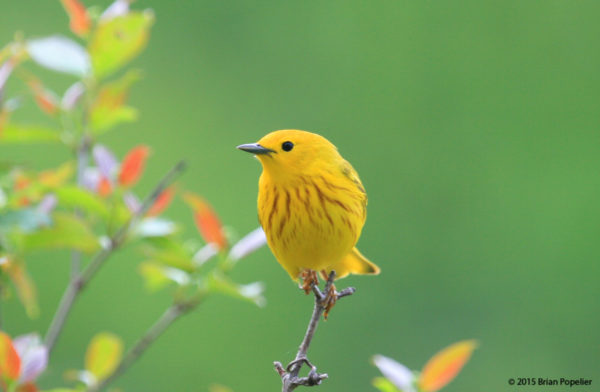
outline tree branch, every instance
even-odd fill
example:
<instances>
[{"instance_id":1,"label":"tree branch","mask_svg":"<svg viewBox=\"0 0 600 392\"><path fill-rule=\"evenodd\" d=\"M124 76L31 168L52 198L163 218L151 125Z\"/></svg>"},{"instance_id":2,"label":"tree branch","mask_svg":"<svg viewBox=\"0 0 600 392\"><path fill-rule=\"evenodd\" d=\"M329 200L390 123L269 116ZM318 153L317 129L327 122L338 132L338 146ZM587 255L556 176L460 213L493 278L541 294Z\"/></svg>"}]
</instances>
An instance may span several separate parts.
<instances>
[{"instance_id":1,"label":"tree branch","mask_svg":"<svg viewBox=\"0 0 600 392\"><path fill-rule=\"evenodd\" d=\"M282 380L282 392L290 392L299 386L313 386L321 384L321 381L329 377L326 373L322 374L317 373L317 368L307 359L307 352L319 322L321 316L327 307L327 294L333 286L333 282L335 278L335 270L329 274L323 293L314 282L311 286L315 297L315 301L312 315L310 320L303 340L300 345L295 358L285 369L280 362L274 362L275 369L279 374ZM336 293L338 299L351 295L355 292L354 288L350 287ZM297 377L303 364L307 364L311 369L306 377Z\"/></svg>"},{"instance_id":2,"label":"tree branch","mask_svg":"<svg viewBox=\"0 0 600 392\"><path fill-rule=\"evenodd\" d=\"M57 310L54 316L45 339L45 344L50 355L50 353L57 339L63 324L71 307L79 289L77 283L80 273L82 256L80 251L74 250L71 253L71 267L69 284L66 289L60 302ZM84 135L80 144L76 149L77 167L77 184L79 187L83 186L85 170L88 164L91 142L88 136ZM75 211L76 216L81 217L81 211L77 208Z\"/></svg>"},{"instance_id":3,"label":"tree branch","mask_svg":"<svg viewBox=\"0 0 600 392\"><path fill-rule=\"evenodd\" d=\"M76 151L77 165L77 184L79 187L83 187L85 171L87 167L89 159L89 154L91 145L91 141L88 135L84 133L81 142ZM76 279L79 274L81 266L81 252L73 249L72 254L70 279L72 280ZM80 209L75 209L75 213L78 218L82 216Z\"/></svg>"},{"instance_id":4,"label":"tree branch","mask_svg":"<svg viewBox=\"0 0 600 392\"><path fill-rule=\"evenodd\" d=\"M138 359L139 359L149 346L171 325L182 316L189 312L199 305L203 298L202 295L190 302L175 304L171 305L162 315L146 332L127 352L123 357L113 372L106 378L96 385L90 387L85 391L90 392L97 392L102 390L119 377Z\"/></svg>"},{"instance_id":5,"label":"tree branch","mask_svg":"<svg viewBox=\"0 0 600 392\"><path fill-rule=\"evenodd\" d=\"M124 225L120 227L110 239L109 244L97 253L85 269L79 274L72 278L61 299L57 310L47 332L44 343L50 354L61 332L67 317L77 296L87 284L113 252L122 244L130 230L146 212L158 197L185 169L185 162L180 160L163 178L149 195L144 200L141 206L130 218Z\"/></svg>"}]
</instances>

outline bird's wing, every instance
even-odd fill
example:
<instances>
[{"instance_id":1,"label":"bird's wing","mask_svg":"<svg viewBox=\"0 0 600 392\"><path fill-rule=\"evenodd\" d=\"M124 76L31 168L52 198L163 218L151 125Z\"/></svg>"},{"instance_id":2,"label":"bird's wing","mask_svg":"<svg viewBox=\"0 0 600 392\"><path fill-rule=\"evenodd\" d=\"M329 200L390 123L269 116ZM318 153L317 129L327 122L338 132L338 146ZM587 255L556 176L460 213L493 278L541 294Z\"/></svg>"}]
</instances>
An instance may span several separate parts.
<instances>
[{"instance_id":1,"label":"bird's wing","mask_svg":"<svg viewBox=\"0 0 600 392\"><path fill-rule=\"evenodd\" d=\"M357 173L349 162L345 160L342 160L341 171L345 178L349 180L351 186L355 188L357 192L356 193L362 204L363 210L363 221L366 220L366 207L368 203L368 198L364 187Z\"/></svg>"}]
</instances>

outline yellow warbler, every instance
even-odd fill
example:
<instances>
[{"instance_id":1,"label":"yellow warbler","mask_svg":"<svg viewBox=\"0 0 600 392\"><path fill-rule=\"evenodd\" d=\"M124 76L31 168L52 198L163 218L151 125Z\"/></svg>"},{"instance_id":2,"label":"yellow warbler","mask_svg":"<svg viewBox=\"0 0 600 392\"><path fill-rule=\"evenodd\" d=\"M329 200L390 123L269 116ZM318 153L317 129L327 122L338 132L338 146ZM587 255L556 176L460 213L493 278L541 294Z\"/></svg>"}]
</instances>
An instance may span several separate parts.
<instances>
[{"instance_id":1,"label":"yellow warbler","mask_svg":"<svg viewBox=\"0 0 600 392\"><path fill-rule=\"evenodd\" d=\"M281 130L266 134L258 143L239 145L239 149L255 154L264 168L259 180L258 213L260 222L265 232L269 246L278 261L294 280L316 271L326 274L335 269L338 279L349 274L378 274L380 269L361 254L355 247L366 219L367 195L358 175L351 165L342 158L333 144L320 135L300 130ZM305 280L305 290L309 290Z\"/></svg>"}]
</instances>

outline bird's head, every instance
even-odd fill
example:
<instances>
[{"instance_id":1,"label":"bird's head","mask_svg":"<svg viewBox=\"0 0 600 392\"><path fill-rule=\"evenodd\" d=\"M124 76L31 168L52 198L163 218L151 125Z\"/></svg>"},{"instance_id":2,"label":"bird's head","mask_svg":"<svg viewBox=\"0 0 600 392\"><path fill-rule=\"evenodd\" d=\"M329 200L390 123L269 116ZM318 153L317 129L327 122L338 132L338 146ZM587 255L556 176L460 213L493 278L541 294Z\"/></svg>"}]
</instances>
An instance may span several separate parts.
<instances>
[{"instance_id":1,"label":"bird's head","mask_svg":"<svg viewBox=\"0 0 600 392\"><path fill-rule=\"evenodd\" d=\"M337 163L341 158L335 146L325 138L317 134L298 130L279 130L267 134L256 143L239 145L238 149L255 154L266 172L275 177L289 178L295 175L302 175L314 172L314 168L327 169L329 165Z\"/></svg>"}]
</instances>

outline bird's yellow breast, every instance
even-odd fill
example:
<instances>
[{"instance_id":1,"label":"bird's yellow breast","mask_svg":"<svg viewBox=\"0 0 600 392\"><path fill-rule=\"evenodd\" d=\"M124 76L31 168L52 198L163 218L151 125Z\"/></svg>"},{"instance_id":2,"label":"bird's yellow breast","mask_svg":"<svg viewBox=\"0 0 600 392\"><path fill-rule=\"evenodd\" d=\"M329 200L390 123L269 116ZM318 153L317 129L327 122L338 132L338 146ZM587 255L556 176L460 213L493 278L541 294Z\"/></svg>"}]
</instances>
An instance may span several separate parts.
<instances>
[{"instance_id":1,"label":"bird's yellow breast","mask_svg":"<svg viewBox=\"0 0 600 392\"><path fill-rule=\"evenodd\" d=\"M279 262L295 280L303 269L321 270L329 269L350 252L359 238L366 216L366 195L360 183L355 183L342 168L338 170L326 171L309 176L305 175L292 177L284 183L273 180L267 171L262 173L259 183L258 208L259 219L267 237L268 244Z\"/></svg>"}]
</instances>

